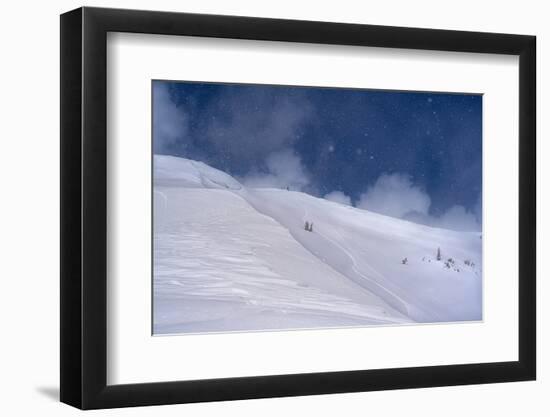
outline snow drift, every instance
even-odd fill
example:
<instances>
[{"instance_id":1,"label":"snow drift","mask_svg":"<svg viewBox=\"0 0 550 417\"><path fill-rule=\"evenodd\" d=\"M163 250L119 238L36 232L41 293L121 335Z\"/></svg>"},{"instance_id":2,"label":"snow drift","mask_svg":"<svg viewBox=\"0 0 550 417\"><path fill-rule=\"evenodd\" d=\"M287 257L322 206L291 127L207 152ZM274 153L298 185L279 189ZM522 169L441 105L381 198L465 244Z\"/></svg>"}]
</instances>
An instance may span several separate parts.
<instances>
[{"instance_id":1,"label":"snow drift","mask_svg":"<svg viewBox=\"0 0 550 417\"><path fill-rule=\"evenodd\" d=\"M154 334L332 327L482 320L481 237L479 233L465 233L433 228L389 217L297 192L277 189L256 189L244 187L231 176L200 162L168 156L155 155L154 162ZM305 221L313 224L312 231L305 230Z\"/></svg>"}]
</instances>

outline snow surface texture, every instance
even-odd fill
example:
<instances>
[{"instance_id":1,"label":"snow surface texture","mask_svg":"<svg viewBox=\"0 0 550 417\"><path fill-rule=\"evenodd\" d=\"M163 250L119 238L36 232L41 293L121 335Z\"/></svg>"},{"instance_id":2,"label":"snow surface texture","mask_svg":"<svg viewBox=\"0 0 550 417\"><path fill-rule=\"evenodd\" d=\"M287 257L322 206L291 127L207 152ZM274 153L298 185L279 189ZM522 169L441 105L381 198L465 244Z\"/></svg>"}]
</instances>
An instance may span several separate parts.
<instances>
[{"instance_id":1,"label":"snow surface texture","mask_svg":"<svg viewBox=\"0 0 550 417\"><path fill-rule=\"evenodd\" d=\"M303 193L277 189L257 189L244 187L231 176L200 162L169 156L154 155L154 313L154 334L164 334L316 328L482 320L481 239L480 233L457 232L429 227L363 210ZM311 231L305 231L305 221L314 224ZM442 258L437 260L438 247Z\"/></svg>"}]
</instances>

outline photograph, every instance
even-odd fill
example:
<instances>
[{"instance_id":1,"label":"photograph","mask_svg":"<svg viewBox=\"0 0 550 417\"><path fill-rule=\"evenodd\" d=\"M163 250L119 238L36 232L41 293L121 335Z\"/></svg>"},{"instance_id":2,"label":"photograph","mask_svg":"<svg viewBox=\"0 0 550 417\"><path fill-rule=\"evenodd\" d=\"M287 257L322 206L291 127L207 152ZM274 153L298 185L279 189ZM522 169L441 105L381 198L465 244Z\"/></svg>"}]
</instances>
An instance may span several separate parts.
<instances>
[{"instance_id":1,"label":"photograph","mask_svg":"<svg viewBox=\"0 0 550 417\"><path fill-rule=\"evenodd\" d=\"M479 10L477 21L470 11L456 10L449 21L412 9L405 26L396 18L395 7L361 20L361 6L350 11L338 4L331 13L293 3L289 12L220 9L160 10L85 6L64 10L52 36L27 35L31 47L13 49L44 52L34 44L50 38L58 48L56 64L43 67L57 82L35 83L42 97L59 97L60 103L37 113L44 121L29 124L29 100L6 100L23 111L14 139L25 125L41 132L49 123L59 131L59 146L50 146L43 133L31 134L47 152L19 152L32 180L20 186L21 158L11 158L7 178L16 180L15 211L28 208L23 225L34 220L60 229L40 233L40 226L27 227L33 238L59 239L59 256L38 249L45 262L36 262L41 288L31 306L46 300L38 325L35 307L26 320L11 320L30 337L52 342L31 367L14 366L11 379L35 384L33 395L14 395L9 407L60 402L80 410L127 408L146 413L155 405L171 415L186 407L235 407L235 416L247 407L256 416L262 398L295 411L363 409L409 415L426 414L426 388L436 415L451 402L457 414L519 410L535 416L543 401L537 346L540 339L537 296L537 252L541 229L537 227L541 164L537 146L540 39L546 29L541 14L520 6L491 20L491 10ZM13 244L18 274L28 255L29 233L21 233L21 222L12 222L22 244ZM57 168L56 191L36 184L41 165ZM37 215L36 202L50 196L54 222ZM19 294L29 294L28 288L8 292L15 303L7 311L25 313ZM58 283L47 282L40 272L50 257ZM36 54L20 54L25 68L35 69ZM17 350L37 343L15 337ZM456 403L456 392L468 393L471 399ZM37 26L52 25L43 12ZM273 415L289 413L275 406ZM21 91L21 81L8 84Z\"/></svg>"},{"instance_id":2,"label":"photograph","mask_svg":"<svg viewBox=\"0 0 550 417\"><path fill-rule=\"evenodd\" d=\"M153 80L152 85L153 335L312 329L482 321L482 94L426 92Z\"/></svg>"}]
</instances>

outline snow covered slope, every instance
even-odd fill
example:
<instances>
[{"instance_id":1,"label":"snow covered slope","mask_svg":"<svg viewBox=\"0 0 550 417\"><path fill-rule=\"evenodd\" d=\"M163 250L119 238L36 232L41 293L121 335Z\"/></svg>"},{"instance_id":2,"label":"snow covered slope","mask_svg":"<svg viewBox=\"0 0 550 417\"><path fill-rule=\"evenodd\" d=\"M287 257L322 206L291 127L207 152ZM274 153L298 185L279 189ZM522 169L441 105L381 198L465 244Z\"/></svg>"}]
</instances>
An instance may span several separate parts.
<instances>
[{"instance_id":1,"label":"snow covered slope","mask_svg":"<svg viewBox=\"0 0 550 417\"><path fill-rule=\"evenodd\" d=\"M154 179L155 185L170 185L188 188L209 188L230 189L237 190L242 188L241 184L231 176L221 171L207 165L202 162L169 156L155 155L154 160Z\"/></svg>"},{"instance_id":2,"label":"snow covered slope","mask_svg":"<svg viewBox=\"0 0 550 417\"><path fill-rule=\"evenodd\" d=\"M481 320L481 241L478 233L461 233L427 227L338 204L302 193L275 189L246 189L232 177L203 163L174 157L156 155L154 162L154 334L329 327L427 322ZM304 221L313 222L313 232L304 231ZM441 248L442 260L435 260L437 247Z\"/></svg>"},{"instance_id":3,"label":"snow covered slope","mask_svg":"<svg viewBox=\"0 0 550 417\"><path fill-rule=\"evenodd\" d=\"M481 241L479 233L466 233L428 227L317 198L303 193L269 189L247 190L247 198L257 210L270 216L286 227L300 243L325 263L384 300L390 305L413 320L422 322L481 320ZM313 222L313 234L304 230L304 221ZM436 260L438 247L441 253L441 261Z\"/></svg>"}]
</instances>

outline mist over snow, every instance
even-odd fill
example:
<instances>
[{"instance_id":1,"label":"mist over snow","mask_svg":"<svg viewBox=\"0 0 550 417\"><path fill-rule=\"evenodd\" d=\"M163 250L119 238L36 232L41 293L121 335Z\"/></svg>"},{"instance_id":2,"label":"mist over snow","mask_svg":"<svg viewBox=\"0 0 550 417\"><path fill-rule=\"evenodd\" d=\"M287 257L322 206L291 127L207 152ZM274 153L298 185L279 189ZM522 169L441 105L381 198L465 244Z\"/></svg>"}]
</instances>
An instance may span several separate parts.
<instances>
[{"instance_id":1,"label":"mist over snow","mask_svg":"<svg viewBox=\"0 0 550 417\"><path fill-rule=\"evenodd\" d=\"M480 216L480 209L478 205L479 214L466 210L464 206L454 205L439 216L430 215L431 198L423 188L412 183L410 176L402 173L393 174L382 174L376 181L373 186L369 187L366 192L361 194L356 207L398 218L412 221L431 226L460 231L481 231ZM479 205L480 197L477 204Z\"/></svg>"},{"instance_id":2,"label":"mist over snow","mask_svg":"<svg viewBox=\"0 0 550 417\"><path fill-rule=\"evenodd\" d=\"M409 176L404 174L397 173L392 175L383 174L377 179L373 186L368 188L366 192L361 195L357 204L358 208L365 209L401 219L411 212L427 215L431 202L430 198L424 190L413 184Z\"/></svg>"},{"instance_id":3,"label":"mist over snow","mask_svg":"<svg viewBox=\"0 0 550 417\"><path fill-rule=\"evenodd\" d=\"M473 212L468 211L462 206L454 205L440 216L431 216L414 213L410 213L402 218L418 223L441 228L460 231L481 231L481 225L476 216Z\"/></svg>"},{"instance_id":4,"label":"mist over snow","mask_svg":"<svg viewBox=\"0 0 550 417\"><path fill-rule=\"evenodd\" d=\"M332 191L324 196L324 199L341 204L350 206L352 205L351 198L342 192L340 191Z\"/></svg>"},{"instance_id":5,"label":"mist over snow","mask_svg":"<svg viewBox=\"0 0 550 417\"><path fill-rule=\"evenodd\" d=\"M300 92L290 95L279 94L263 90L259 91L253 88L239 88L230 86L219 95L207 108L206 112L212 116L205 131L204 139L219 153L228 158L236 158L241 161L254 161L257 165L267 161L270 155L283 151L292 151L299 134L309 120L315 117L314 111L308 100Z\"/></svg>"},{"instance_id":6,"label":"mist over snow","mask_svg":"<svg viewBox=\"0 0 550 417\"><path fill-rule=\"evenodd\" d=\"M310 176L305 167L302 165L300 157L296 155L292 149L286 149L274 152L268 155L265 162L267 172L252 171L240 179L246 186L254 188L287 188L300 191L310 183Z\"/></svg>"},{"instance_id":7,"label":"mist over snow","mask_svg":"<svg viewBox=\"0 0 550 417\"><path fill-rule=\"evenodd\" d=\"M232 176L249 188L275 188L302 191L317 197L417 223L454 230L481 231L481 96L463 94L390 92L352 89L188 82L153 81L153 147L156 154L173 155L203 162Z\"/></svg>"},{"instance_id":8,"label":"mist over snow","mask_svg":"<svg viewBox=\"0 0 550 417\"><path fill-rule=\"evenodd\" d=\"M153 136L154 134L153 148L155 153L163 153L168 150L178 142L185 143L185 138L188 131L188 117L182 110L177 108L171 99L169 91L165 84L155 83L153 87L153 105L155 110L153 113Z\"/></svg>"}]
</instances>

